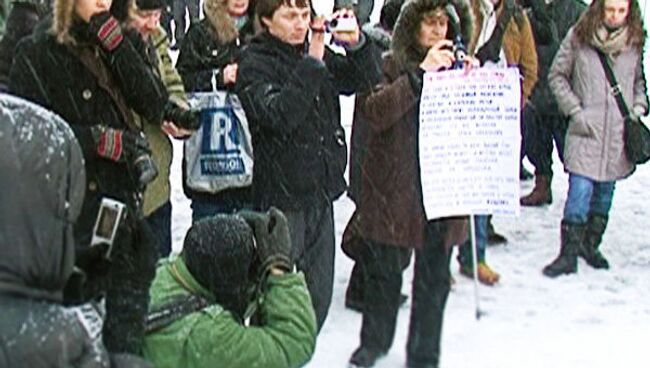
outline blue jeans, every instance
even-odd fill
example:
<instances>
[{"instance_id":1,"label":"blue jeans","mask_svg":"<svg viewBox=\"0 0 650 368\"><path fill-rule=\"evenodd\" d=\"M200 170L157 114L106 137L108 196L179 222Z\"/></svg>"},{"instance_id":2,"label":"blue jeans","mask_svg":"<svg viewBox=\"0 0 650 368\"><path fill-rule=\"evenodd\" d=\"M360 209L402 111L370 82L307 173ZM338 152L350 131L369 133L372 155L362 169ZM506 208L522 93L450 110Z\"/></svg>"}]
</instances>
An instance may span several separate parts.
<instances>
[{"instance_id":1,"label":"blue jeans","mask_svg":"<svg viewBox=\"0 0 650 368\"><path fill-rule=\"evenodd\" d=\"M486 249L488 240L488 215L474 215L475 227L475 234L476 240L477 258L479 262L484 262L485 260ZM459 251L458 260L463 267L468 267L472 265L471 237L467 241L460 246Z\"/></svg>"},{"instance_id":2,"label":"blue jeans","mask_svg":"<svg viewBox=\"0 0 650 368\"><path fill-rule=\"evenodd\" d=\"M588 214L597 214L607 216L611 207L615 185L615 181L602 182L598 182L580 175L569 173L569 188L564 210L563 220L570 223L579 224L583 224L587 222Z\"/></svg>"}]
</instances>

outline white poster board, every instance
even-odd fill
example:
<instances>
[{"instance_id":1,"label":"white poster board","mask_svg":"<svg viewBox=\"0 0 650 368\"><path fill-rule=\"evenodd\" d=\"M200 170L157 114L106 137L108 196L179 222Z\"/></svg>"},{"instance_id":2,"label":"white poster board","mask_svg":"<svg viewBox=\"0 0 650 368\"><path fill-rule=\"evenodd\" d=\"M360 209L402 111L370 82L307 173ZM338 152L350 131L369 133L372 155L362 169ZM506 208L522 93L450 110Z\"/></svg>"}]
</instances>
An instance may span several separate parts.
<instances>
[{"instance_id":1,"label":"white poster board","mask_svg":"<svg viewBox=\"0 0 650 368\"><path fill-rule=\"evenodd\" d=\"M423 193L424 208L428 219L457 215L478 214L493 214L519 216L520 114L520 79L518 69L478 68L467 73L461 69L425 74L420 108L419 153Z\"/></svg>"}]
</instances>

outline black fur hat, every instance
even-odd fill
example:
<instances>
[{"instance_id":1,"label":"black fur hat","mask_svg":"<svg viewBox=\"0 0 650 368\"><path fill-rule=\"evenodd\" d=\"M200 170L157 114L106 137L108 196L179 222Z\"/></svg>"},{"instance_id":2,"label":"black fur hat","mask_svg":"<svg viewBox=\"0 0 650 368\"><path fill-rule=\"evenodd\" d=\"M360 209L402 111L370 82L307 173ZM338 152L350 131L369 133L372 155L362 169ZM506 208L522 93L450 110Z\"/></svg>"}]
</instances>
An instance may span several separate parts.
<instances>
[{"instance_id":1,"label":"black fur hat","mask_svg":"<svg viewBox=\"0 0 650 368\"><path fill-rule=\"evenodd\" d=\"M221 304L228 303L237 291L249 285L251 281L250 272L255 256L253 233L248 224L240 216L232 215L218 215L195 222L186 234L181 255L188 269L198 282L212 293Z\"/></svg>"},{"instance_id":2,"label":"black fur hat","mask_svg":"<svg viewBox=\"0 0 650 368\"><path fill-rule=\"evenodd\" d=\"M135 0L136 5L139 10L152 10L163 9L165 6L165 1L163 0Z\"/></svg>"}]
</instances>

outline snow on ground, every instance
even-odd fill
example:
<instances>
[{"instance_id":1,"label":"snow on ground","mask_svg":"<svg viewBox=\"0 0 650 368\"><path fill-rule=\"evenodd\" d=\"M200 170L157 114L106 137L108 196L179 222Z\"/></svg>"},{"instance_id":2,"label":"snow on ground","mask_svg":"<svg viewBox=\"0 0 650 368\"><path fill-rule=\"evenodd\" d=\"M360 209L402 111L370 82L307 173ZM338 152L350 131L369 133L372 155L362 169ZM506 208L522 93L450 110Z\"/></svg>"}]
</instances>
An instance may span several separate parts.
<instances>
[{"instance_id":1,"label":"snow on ground","mask_svg":"<svg viewBox=\"0 0 650 368\"><path fill-rule=\"evenodd\" d=\"M567 177L555 156L553 185L554 200L550 206L539 208L523 208L519 218L494 218L495 227L509 238L508 245L488 248L488 263L503 277L496 287L480 287L480 308L486 313L479 321L475 319L474 289L473 281L459 274L455 256L451 262L451 270L456 282L449 297L444 324L441 367L450 368L478 367L487 368L587 367L592 368L625 366L629 368L648 367L647 351L650 340L650 241L644 230L650 223L646 207L650 202L650 192L645 190L645 183L650 182L650 166L641 166L631 178L618 182L609 225L604 237L602 249L613 267L608 271L595 271L580 259L578 274L551 280L541 275L541 268L556 256L559 248L559 229L567 187ZM340 251L340 238L355 205L344 195L334 204L337 247L334 295L328 319L320 334L315 355L307 366L311 368L346 367L349 357L359 342L361 315L344 308L344 295L353 262ZM191 221L189 203L182 193L180 166L183 145L175 141L175 154L172 172L173 229L174 249L180 251L184 234ZM400 311L394 344L388 355L379 361L377 367L403 367L405 360L405 348L410 310L410 300ZM343 98L344 121L348 134L353 100ZM403 292L410 295L412 272L412 266L404 274ZM521 184L522 193L530 192L533 181Z\"/></svg>"},{"instance_id":2,"label":"snow on ground","mask_svg":"<svg viewBox=\"0 0 650 368\"><path fill-rule=\"evenodd\" d=\"M609 260L612 268L608 271L595 271L580 259L578 274L551 280L541 274L542 267L554 259L559 249L559 229L567 188L567 177L555 155L553 188L554 200L551 205L540 208L523 208L519 218L494 218L495 227L509 238L508 245L488 248L487 262L501 275L501 281L496 287L480 287L480 306L485 315L479 320L475 320L474 283L458 273L458 266L454 255L450 266L456 282L450 294L446 310L443 333L441 367L446 368L604 368L623 366L627 368L650 367L647 357L650 340L650 240L644 230L650 223L649 213L650 195L645 184L650 182L650 165L642 166L629 178L617 184L609 225L604 237L602 250ZM344 308L344 295L353 262L340 251L340 238L355 205L344 195L334 204L337 247L334 295L328 318L319 336L315 355L306 367L313 368L346 367L350 355L358 345L362 315ZM176 141L172 172L173 232L174 250L180 251L184 235L191 222L191 212L188 201L182 193L180 164L183 144ZM377 368L404 367L405 349L410 310L410 299L400 311L394 344L387 356L377 362ZM343 121L349 135L353 100L343 97ZM410 295L412 272L412 266L404 274L403 292ZM528 193L534 184L530 181L521 184L522 195ZM321 12L329 8L331 0L316 3ZM378 9L374 10L373 19L378 19Z\"/></svg>"}]
</instances>

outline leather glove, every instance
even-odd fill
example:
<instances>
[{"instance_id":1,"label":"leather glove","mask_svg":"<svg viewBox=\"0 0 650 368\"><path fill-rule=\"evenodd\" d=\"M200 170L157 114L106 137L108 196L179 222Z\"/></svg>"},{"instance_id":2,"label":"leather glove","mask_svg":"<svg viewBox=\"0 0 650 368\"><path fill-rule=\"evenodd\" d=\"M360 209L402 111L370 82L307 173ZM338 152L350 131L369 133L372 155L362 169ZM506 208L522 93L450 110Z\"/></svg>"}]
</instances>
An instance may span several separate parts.
<instances>
[{"instance_id":1,"label":"leather glove","mask_svg":"<svg viewBox=\"0 0 650 368\"><path fill-rule=\"evenodd\" d=\"M184 109L179 106L175 103L171 101L168 101L165 106L163 120L170 121L179 127L188 130L197 130L201 124L199 111L193 110Z\"/></svg>"},{"instance_id":2,"label":"leather glove","mask_svg":"<svg viewBox=\"0 0 650 368\"><path fill-rule=\"evenodd\" d=\"M123 39L122 28L116 18L111 15L109 11L105 11L91 16L89 23L89 30L97 39L105 51L111 52L120 45Z\"/></svg>"},{"instance_id":3,"label":"leather glove","mask_svg":"<svg viewBox=\"0 0 650 368\"><path fill-rule=\"evenodd\" d=\"M270 210L265 213L249 211L240 211L238 215L242 216L253 230L256 241L259 260L261 264L260 268L262 275L266 275L272 268L279 268L289 273L293 268L293 263L291 260L291 241L288 222L283 213L275 207L271 207Z\"/></svg>"},{"instance_id":4,"label":"leather glove","mask_svg":"<svg viewBox=\"0 0 650 368\"><path fill-rule=\"evenodd\" d=\"M96 145L96 152L98 156L118 162L127 162L127 159L137 157L143 153L152 153L147 140L144 135L121 129L111 128L104 125L96 125L91 127L91 132Z\"/></svg>"}]
</instances>

